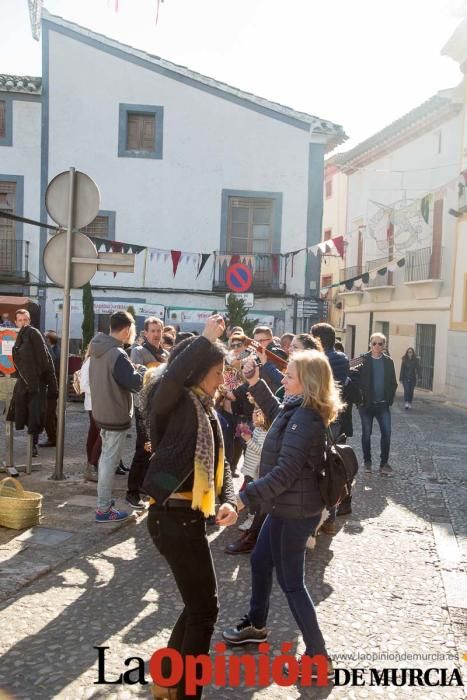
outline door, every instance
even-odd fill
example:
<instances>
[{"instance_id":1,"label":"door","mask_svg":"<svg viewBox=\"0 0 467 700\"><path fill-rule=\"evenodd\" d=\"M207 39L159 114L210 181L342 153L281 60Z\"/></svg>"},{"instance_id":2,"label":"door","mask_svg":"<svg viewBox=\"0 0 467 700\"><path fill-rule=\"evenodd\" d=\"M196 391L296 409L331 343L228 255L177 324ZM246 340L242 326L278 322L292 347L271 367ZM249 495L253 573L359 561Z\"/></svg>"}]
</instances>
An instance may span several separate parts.
<instances>
[{"instance_id":1,"label":"door","mask_svg":"<svg viewBox=\"0 0 467 700\"><path fill-rule=\"evenodd\" d=\"M418 386L428 390L433 390L433 381L435 354L436 325L432 324L417 324L416 341L416 353L420 361L421 376L418 382Z\"/></svg>"}]
</instances>

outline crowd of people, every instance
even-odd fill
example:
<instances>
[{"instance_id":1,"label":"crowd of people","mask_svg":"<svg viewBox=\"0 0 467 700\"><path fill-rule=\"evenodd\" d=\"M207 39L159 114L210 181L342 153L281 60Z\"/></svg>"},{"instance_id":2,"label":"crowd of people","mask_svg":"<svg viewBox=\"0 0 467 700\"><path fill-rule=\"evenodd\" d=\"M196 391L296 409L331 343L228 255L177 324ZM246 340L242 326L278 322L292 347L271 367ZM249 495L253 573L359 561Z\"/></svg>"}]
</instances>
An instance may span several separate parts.
<instances>
[{"instance_id":1,"label":"crowd of people","mask_svg":"<svg viewBox=\"0 0 467 700\"><path fill-rule=\"evenodd\" d=\"M278 339L268 326L256 326L250 339L240 327L226 328L224 318L217 313L209 318L202 334L182 333L153 316L145 319L143 332L137 338L134 317L122 310L110 316L110 334L98 333L90 343L79 376L79 391L84 392L89 421L84 478L97 483L96 524L126 520L128 511L117 507L112 493L115 473L128 474L126 502L134 510L148 509L148 527L151 538L171 570L184 605L167 644L183 656L207 654L218 613L217 581L206 530L207 525L233 526L241 509L249 512L240 526L241 536L225 547L227 555L251 553L251 599L241 620L222 633L229 644L260 643L268 638L267 620L274 571L304 641L307 656L321 655L328 659L327 673L332 677L333 668L304 577L304 554L309 538L319 531L335 535L337 517L352 512L351 494L329 512L325 509L317 479L323 463L326 439L343 442L353 434L352 405L357 405L362 427L363 469L372 472L371 436L375 418L381 431L379 473L386 478L394 474L390 464L391 410L397 386L393 360L385 351L386 338L380 333L371 334L369 351L351 362L336 339L334 328L326 323L314 324L308 333L286 333ZM35 445L42 428L47 427L47 445L55 444L54 424L59 350L56 334L42 334L31 326L28 312L20 308L14 318L19 331L12 354L18 377L8 418L34 435ZM420 366L413 347L407 349L401 368L405 408L410 409ZM122 465L122 451L134 416L137 442L129 470ZM153 687L154 697L185 698L183 677L176 688ZM241 488L235 490L233 479L242 468ZM164 673L170 675L169 660Z\"/></svg>"}]
</instances>

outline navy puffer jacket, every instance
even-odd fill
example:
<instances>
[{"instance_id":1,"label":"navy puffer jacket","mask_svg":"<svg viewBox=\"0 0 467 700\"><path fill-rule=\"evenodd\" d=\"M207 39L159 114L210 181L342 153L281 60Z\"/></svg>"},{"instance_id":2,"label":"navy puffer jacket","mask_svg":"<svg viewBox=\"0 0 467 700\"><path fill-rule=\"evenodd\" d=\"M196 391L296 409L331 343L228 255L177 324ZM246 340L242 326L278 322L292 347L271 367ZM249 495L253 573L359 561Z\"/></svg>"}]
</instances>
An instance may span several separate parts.
<instances>
[{"instance_id":1,"label":"navy puffer jacket","mask_svg":"<svg viewBox=\"0 0 467 700\"><path fill-rule=\"evenodd\" d=\"M269 420L273 422L268 432L262 449L259 478L248 485L244 493L250 505L259 505L262 511L279 517L300 519L319 514L325 508L318 488L317 473L322 465L324 457L325 428L320 415L311 407L301 407L301 400L282 406L262 379L257 384L250 388L250 392Z\"/></svg>"}]
</instances>

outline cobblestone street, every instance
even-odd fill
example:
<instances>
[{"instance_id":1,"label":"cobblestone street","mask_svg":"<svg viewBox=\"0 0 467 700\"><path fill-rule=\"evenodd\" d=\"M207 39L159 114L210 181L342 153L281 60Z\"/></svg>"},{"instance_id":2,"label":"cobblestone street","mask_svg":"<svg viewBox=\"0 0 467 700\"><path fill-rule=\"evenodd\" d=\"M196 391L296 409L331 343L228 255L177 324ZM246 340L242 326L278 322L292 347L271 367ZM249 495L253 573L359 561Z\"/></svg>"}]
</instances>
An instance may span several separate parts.
<instances>
[{"instance_id":1,"label":"cobblestone street","mask_svg":"<svg viewBox=\"0 0 467 700\"><path fill-rule=\"evenodd\" d=\"M405 412L399 396L393 411L393 435L391 461L395 471L394 479L359 473L351 516L339 518L337 536L319 535L315 549L307 552L307 580L327 644L338 668L460 668L467 684L467 453L466 412L417 395L412 412ZM92 506L65 505L71 494L92 497L96 487L80 483L87 419L77 406L68 413L66 472L73 478L57 483L46 480L52 471L53 451L41 451L42 471L21 479L25 485L45 492L46 526L73 533L64 544L51 547L18 539L18 532L0 530L0 579L3 598L0 609L0 690L0 697L34 700L92 698L139 698L151 696L147 685L97 685L97 653L93 646L106 646L106 675L110 682L127 670L123 660L137 655L148 661L154 651L164 646L182 603L167 568L149 538L144 517L119 529L104 533L92 521ZM310 689L272 685L262 689L207 687L205 698L365 698L400 698L409 696L458 699L466 697L462 687L402 687L348 686ZM221 531L211 527L210 534L219 583L221 610L213 642L221 640L221 630L247 612L250 580L248 556L227 556L222 549L239 534L236 527ZM275 583L269 621L271 646L279 654L281 641L302 644L282 592ZM29 562L43 563L42 576L26 586L27 576L11 584L13 573ZM352 442L361 457L358 414L354 411L355 435ZM373 437L373 461L377 463L380 431L376 427ZM124 494L125 477L117 477L117 495ZM129 438L125 458L129 463L134 440ZM408 654L421 655L413 661Z\"/></svg>"}]
</instances>

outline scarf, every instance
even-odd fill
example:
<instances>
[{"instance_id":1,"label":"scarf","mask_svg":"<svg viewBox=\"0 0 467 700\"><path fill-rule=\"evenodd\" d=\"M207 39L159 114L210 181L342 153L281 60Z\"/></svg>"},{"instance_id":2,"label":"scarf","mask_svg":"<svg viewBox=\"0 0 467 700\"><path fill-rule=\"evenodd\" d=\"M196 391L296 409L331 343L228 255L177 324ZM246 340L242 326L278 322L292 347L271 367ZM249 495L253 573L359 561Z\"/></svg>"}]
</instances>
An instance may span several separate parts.
<instances>
[{"instance_id":1,"label":"scarf","mask_svg":"<svg viewBox=\"0 0 467 700\"><path fill-rule=\"evenodd\" d=\"M299 401L302 403L304 398L304 394L299 394L295 395L294 394L290 395L285 395L283 399L282 405L285 406L296 403Z\"/></svg>"},{"instance_id":2,"label":"scarf","mask_svg":"<svg viewBox=\"0 0 467 700\"><path fill-rule=\"evenodd\" d=\"M224 475L224 447L221 427L213 408L213 399L206 394L199 387L191 387L188 392L194 405L197 417L198 427L195 452L194 477L192 503L192 508L201 510L205 518L215 514L215 497L220 494L223 485ZM215 420L215 428L219 446L218 463L214 466L215 445L213 431L211 427L211 420Z\"/></svg>"}]
</instances>

